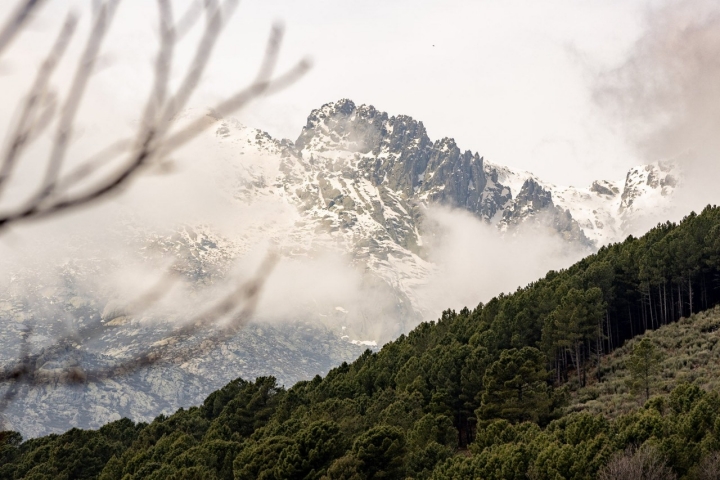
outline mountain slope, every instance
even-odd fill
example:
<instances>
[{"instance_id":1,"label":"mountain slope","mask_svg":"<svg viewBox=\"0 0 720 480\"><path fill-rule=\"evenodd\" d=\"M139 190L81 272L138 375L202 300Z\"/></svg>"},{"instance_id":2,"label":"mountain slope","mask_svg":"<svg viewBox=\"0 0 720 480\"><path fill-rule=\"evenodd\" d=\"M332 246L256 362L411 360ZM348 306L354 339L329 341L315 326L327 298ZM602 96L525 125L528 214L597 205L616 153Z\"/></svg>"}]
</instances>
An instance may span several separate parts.
<instances>
[{"instance_id":1,"label":"mountain slope","mask_svg":"<svg viewBox=\"0 0 720 480\"><path fill-rule=\"evenodd\" d=\"M147 426L121 420L94 432L72 431L22 443L16 434L4 432L0 475L12 478L41 478L64 475L118 479L188 477L233 479L258 478L388 478L589 479L631 445L654 449L680 478L712 459L720 444L720 391L705 392L696 385L678 385L663 402L654 400L614 420L584 412L567 414L563 405L574 372L585 371L599 352L583 350L585 344L610 349L647 328L658 328L657 337L681 317L701 307L720 305L718 290L701 288L710 280L715 287L720 271L720 207L708 207L700 214L690 214L681 224L661 224L644 236L602 249L565 270L553 272L510 295L500 295L472 310L445 311L437 322L423 323L375 353L368 351L350 364L343 363L324 377L298 383L286 391L266 376L249 383L239 378L209 396L201 406L159 417ZM696 298L681 290L677 310L664 311L665 298L648 297L642 266L654 264L669 276L652 281L665 283L669 291L686 284L705 293ZM678 325L694 324L714 338L718 310ZM702 342L668 338L675 346ZM668 317L649 318L649 312L663 311ZM693 255L692 265L686 264L684 253ZM603 328L614 333L602 339Z\"/></svg>"},{"instance_id":2,"label":"mountain slope","mask_svg":"<svg viewBox=\"0 0 720 480\"><path fill-rule=\"evenodd\" d=\"M602 382L595 382L593 375L589 376L591 380L588 386L578 391L569 407L570 411L587 412L613 417L628 413L642 404L645 399L642 394L631 391L628 382L632 378L627 366L633 348L643 338L649 339L657 348L661 358L657 373L652 377L651 395L665 397L678 386L685 384L693 384L705 391L720 391L719 373L720 359L719 331L720 327L720 308L716 307L646 333L627 342L623 346L604 358L600 367Z\"/></svg>"},{"instance_id":3,"label":"mountain slope","mask_svg":"<svg viewBox=\"0 0 720 480\"><path fill-rule=\"evenodd\" d=\"M192 404L236 376L248 378L272 374L285 384L326 372L334 364L357 357L364 346L376 346L406 333L423 319L434 318L440 306L428 301L428 284L444 267L431 256L433 245L441 236L426 212L439 206L467 212L502 237L547 237L550 241L588 253L604 243L623 238L636 218L651 214L671 197L678 174L666 165L639 167L630 171L624 182L596 181L590 188L556 187L528 173L486 162L478 153L461 150L452 138L430 140L422 123L404 115L392 116L366 105L341 100L312 111L296 142L279 139L230 119L204 116L210 127L194 154L221 177L216 190L233 216L230 229L189 218L171 231L138 221L130 211L98 241L80 236L64 239L72 250L54 263L43 258L13 274L0 297L0 351L7 366L16 360L17 339L31 327L33 354L41 358L54 339L85 326L100 323L114 327L94 345L71 345L80 360L94 364L128 358L167 332L168 325L184 320L233 279L237 263L257 255L258 245L270 244L282 257L275 276L290 279L278 288L270 281L254 325L228 345L190 362L178 361L124 381L77 390L52 385L40 392L23 391L24 402L15 402L8 412L13 427L30 436L73 427L95 427L121 414L142 421L184 405ZM111 274L137 262L165 268L169 264L185 283L185 295L176 295L177 306L157 314L106 314L136 298L122 294ZM178 393L160 382L163 373L190 387ZM37 417L49 400L65 407ZM147 275L146 269L129 271L130 284ZM479 243L472 248L487 256L499 256ZM132 404L124 399L143 399Z\"/></svg>"}]
</instances>

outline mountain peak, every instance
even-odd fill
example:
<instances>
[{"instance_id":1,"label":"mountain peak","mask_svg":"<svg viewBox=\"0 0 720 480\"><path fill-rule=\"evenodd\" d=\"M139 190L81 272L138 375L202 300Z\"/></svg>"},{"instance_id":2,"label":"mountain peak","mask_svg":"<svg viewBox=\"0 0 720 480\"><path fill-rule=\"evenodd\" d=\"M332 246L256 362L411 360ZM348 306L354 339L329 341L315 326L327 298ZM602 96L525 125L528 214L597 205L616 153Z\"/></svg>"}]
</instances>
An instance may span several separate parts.
<instances>
[{"instance_id":1,"label":"mountain peak","mask_svg":"<svg viewBox=\"0 0 720 480\"><path fill-rule=\"evenodd\" d=\"M407 115L389 116L388 113L377 110L374 106L363 104L358 106L350 99L342 99L335 102L330 102L311 112L296 142L297 150L310 149L338 149L353 152L366 153L384 148L391 151L400 151L403 147L412 143L421 144L430 143L424 125Z\"/></svg>"}]
</instances>

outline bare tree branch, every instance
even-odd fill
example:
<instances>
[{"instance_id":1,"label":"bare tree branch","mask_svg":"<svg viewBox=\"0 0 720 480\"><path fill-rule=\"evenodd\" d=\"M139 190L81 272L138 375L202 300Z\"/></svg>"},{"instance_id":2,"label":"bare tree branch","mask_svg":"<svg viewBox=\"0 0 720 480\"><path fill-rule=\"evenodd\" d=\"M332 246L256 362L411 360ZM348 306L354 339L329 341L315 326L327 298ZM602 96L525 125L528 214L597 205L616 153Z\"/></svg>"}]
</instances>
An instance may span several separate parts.
<instances>
[{"instance_id":1,"label":"bare tree branch","mask_svg":"<svg viewBox=\"0 0 720 480\"><path fill-rule=\"evenodd\" d=\"M59 195L68 191L85 179L95 173L105 165L113 161L120 155L128 151L132 145L132 140L128 139L123 139L115 142L81 163L59 179L56 183L56 187L51 198L55 198Z\"/></svg>"},{"instance_id":2,"label":"bare tree branch","mask_svg":"<svg viewBox=\"0 0 720 480\"><path fill-rule=\"evenodd\" d=\"M302 60L289 70L274 79L270 80L276 61L272 57L277 55L282 37L282 26L276 25L273 29L269 40L265 58L263 64L254 82L214 107L212 111L222 117L241 109L251 101L259 96L276 93L286 88L294 83L306 73L312 66L310 60L306 58ZM207 127L204 121L199 119L170 136L164 143L164 149L162 153L166 155L187 143Z\"/></svg>"},{"instance_id":3,"label":"bare tree branch","mask_svg":"<svg viewBox=\"0 0 720 480\"><path fill-rule=\"evenodd\" d=\"M66 155L76 116L98 56L103 40L106 35L119 0L111 0L102 4L97 12L94 25L70 87L68 97L61 111L53 146L50 156L42 187L33 203L39 204L53 192L55 184Z\"/></svg>"},{"instance_id":4,"label":"bare tree branch","mask_svg":"<svg viewBox=\"0 0 720 480\"><path fill-rule=\"evenodd\" d=\"M153 83L143 109L138 130L133 139L122 139L114 142L65 173L63 169L79 109L101 51L101 45L111 26L119 0L96 0L93 5L93 25L63 104L57 110L57 96L49 90L50 78L60 63L77 26L77 16L70 14L29 90L7 148L0 161L0 194L7 185L26 148L50 124L57 121L54 139L40 189L21 207L0 214L0 229L23 220L41 219L97 202L121 190L145 167L164 158L197 136L209 126L205 120L196 120L172 133L173 120L186 106L199 85L219 36L229 17L237 6L238 0L204 0L204 5L194 2L179 22L174 22L171 0L156 0L159 18L159 48L155 59ZM255 312L260 293L277 260L277 255L270 253L251 279L238 285L206 311L171 331L154 344L108 368L88 369L79 364L56 371L47 371L33 359L30 347L31 328L22 333L18 363L0 368L0 384L8 388L0 400L0 419L23 385L32 388L53 383L75 385L129 374L169 358L188 360L230 338L245 326ZM218 104L213 110L223 116L242 108L255 98L284 89L299 79L310 67L309 60L302 60L286 72L274 77L283 36L283 28L277 24L271 31L264 58L252 83ZM194 24L204 6L205 25L191 62L174 93L169 90L176 44ZM56 339L43 359L58 360L68 348L79 350L87 342L111 331L112 327L99 321ZM23 1L0 33L0 54L24 27L30 15L43 1ZM157 284L129 306L132 311L143 311L164 297L177 280L170 270ZM113 164L115 169L102 175L97 173Z\"/></svg>"},{"instance_id":5,"label":"bare tree branch","mask_svg":"<svg viewBox=\"0 0 720 480\"><path fill-rule=\"evenodd\" d=\"M175 34L178 41L184 37L192 28L200 17L200 14L202 10L202 3L198 0L194 0L190 5L184 14L180 18L176 24L175 29Z\"/></svg>"},{"instance_id":6,"label":"bare tree branch","mask_svg":"<svg viewBox=\"0 0 720 480\"><path fill-rule=\"evenodd\" d=\"M161 109L165 102L169 82L172 63L173 50L175 43L175 28L173 22L172 6L168 0L157 0L160 28L160 49L155 64L155 79L150 99L148 100L141 124L143 129L147 129L151 128L157 120L158 113Z\"/></svg>"},{"instance_id":7,"label":"bare tree branch","mask_svg":"<svg viewBox=\"0 0 720 480\"><path fill-rule=\"evenodd\" d=\"M265 259L252 279L240 285L218 303L192 321L179 328L162 340L149 347L142 353L112 368L85 372L87 381L94 381L122 375L127 375L139 369L157 363L175 352L184 361L194 358L203 349L202 345L196 346L190 346L186 344L195 335L212 327L216 328L213 332L203 337L203 343L208 342L214 346L231 338L241 330L248 322L255 311L261 290L277 261L277 254L270 253ZM218 322L224 319L228 321L223 325Z\"/></svg>"},{"instance_id":8,"label":"bare tree branch","mask_svg":"<svg viewBox=\"0 0 720 480\"><path fill-rule=\"evenodd\" d=\"M206 26L205 31L196 49L195 55L190 67L177 91L168 102L167 107L160 120L161 126L166 126L186 105L190 97L196 88L206 67L218 37L224 25L222 15L224 10L213 0L208 0L206 4ZM230 15L237 5L237 0L230 0L227 2Z\"/></svg>"},{"instance_id":9,"label":"bare tree branch","mask_svg":"<svg viewBox=\"0 0 720 480\"><path fill-rule=\"evenodd\" d=\"M77 15L69 14L61 30L48 55L39 69L26 99L16 127L11 136L11 141L7 151L4 155L0 167L0 197L16 163L23 150L37 134L39 125L32 122L40 103L46 97L48 83L55 69L62 59L68 45L75 31L77 24ZM44 123L48 125L51 118L44 118Z\"/></svg>"},{"instance_id":10,"label":"bare tree branch","mask_svg":"<svg viewBox=\"0 0 720 480\"><path fill-rule=\"evenodd\" d=\"M19 3L16 9L0 32L0 56L3 52L21 31L25 27L33 12L43 5L45 0L26 0Z\"/></svg>"},{"instance_id":11,"label":"bare tree branch","mask_svg":"<svg viewBox=\"0 0 720 480\"><path fill-rule=\"evenodd\" d=\"M30 361L29 363L30 352L28 339L32 332L32 328L26 327L21 335L19 358L18 364L0 377L0 382L10 382L8 389L5 393L0 401L0 415L4 412L18 392L18 383L22 382L30 372ZM3 418L0 416L0 428L3 423Z\"/></svg>"},{"instance_id":12,"label":"bare tree branch","mask_svg":"<svg viewBox=\"0 0 720 480\"><path fill-rule=\"evenodd\" d=\"M30 329L23 334L23 341L18 363L0 373L0 383L13 382L6 393L7 401L0 403L0 415L17 393L16 383L23 382L33 387L51 383L61 383L74 384L97 381L133 373L139 369L150 366L167 358L172 354L185 361L197 356L207 342L214 346L233 337L246 325L254 313L263 286L277 261L277 254L269 254L249 281L242 283L209 309L194 319L175 329L171 333L130 358L112 367L86 371L79 365L64 371L60 374L45 372L30 360L27 337L32 333ZM74 340L79 342L86 341L88 335L96 336L107 331L105 325L96 325L78 334L67 336L57 340L54 346L58 346ZM215 330L204 336L201 345L190 346L186 343L200 333L210 329ZM219 323L224 319L225 323Z\"/></svg>"},{"instance_id":13,"label":"bare tree branch","mask_svg":"<svg viewBox=\"0 0 720 480\"><path fill-rule=\"evenodd\" d=\"M51 159L45 187L37 197L22 208L0 216L0 230L9 223L32 218L39 219L88 204L115 192L127 182L136 172L156 158L161 158L185 144L208 127L202 120L197 120L186 127L166 138L167 129L172 120L185 105L195 89L223 23L221 15L223 11L231 10L237 1L228 0L224 9L216 6L207 12L206 29L197 49L195 59L175 95L165 102L164 112L158 121L140 130L135 149L131 152L129 160L120 168L97 183L87 192L71 195L57 189L56 176L63 159L68 130L59 129L57 153ZM256 81L212 109L220 115L226 115L243 107L252 100L264 94L274 93L287 87L299 79L311 67L307 58L285 73L274 79L270 79L275 65L283 30L276 26L271 34L265 58L256 77ZM163 82L156 79L155 86L147 105L157 102L160 93L164 94ZM156 70L164 78L168 63L158 59ZM149 122L155 107L146 106L145 120ZM84 173L75 177L86 177L90 168L87 164L81 167ZM166 56L168 49L161 47L159 58ZM70 108L69 121L73 120L75 113ZM53 197L53 202L42 202ZM208 4L215 5L215 1Z\"/></svg>"}]
</instances>

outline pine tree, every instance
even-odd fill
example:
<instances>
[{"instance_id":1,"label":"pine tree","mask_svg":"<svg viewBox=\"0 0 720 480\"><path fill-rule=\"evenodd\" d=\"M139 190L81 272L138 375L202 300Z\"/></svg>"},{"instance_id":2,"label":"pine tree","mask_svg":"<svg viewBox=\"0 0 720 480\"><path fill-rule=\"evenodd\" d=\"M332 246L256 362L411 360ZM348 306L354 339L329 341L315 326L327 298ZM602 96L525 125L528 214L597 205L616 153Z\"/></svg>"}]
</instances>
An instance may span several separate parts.
<instances>
[{"instance_id":1,"label":"pine tree","mask_svg":"<svg viewBox=\"0 0 720 480\"><path fill-rule=\"evenodd\" d=\"M546 381L548 374L545 368L545 357L538 349L531 347L525 347L521 349L513 349L502 352L499 360L490 365L484 377L485 392L482 396L482 403L477 412L478 416L486 420L501 418L512 422L537 421L549 414L551 401Z\"/></svg>"},{"instance_id":2,"label":"pine tree","mask_svg":"<svg viewBox=\"0 0 720 480\"><path fill-rule=\"evenodd\" d=\"M662 356L651 340L647 338L643 338L642 340L634 345L633 351L628 361L628 368L631 374L631 386L635 388L644 390L646 402L649 398L650 394L650 384L654 376L658 373Z\"/></svg>"}]
</instances>

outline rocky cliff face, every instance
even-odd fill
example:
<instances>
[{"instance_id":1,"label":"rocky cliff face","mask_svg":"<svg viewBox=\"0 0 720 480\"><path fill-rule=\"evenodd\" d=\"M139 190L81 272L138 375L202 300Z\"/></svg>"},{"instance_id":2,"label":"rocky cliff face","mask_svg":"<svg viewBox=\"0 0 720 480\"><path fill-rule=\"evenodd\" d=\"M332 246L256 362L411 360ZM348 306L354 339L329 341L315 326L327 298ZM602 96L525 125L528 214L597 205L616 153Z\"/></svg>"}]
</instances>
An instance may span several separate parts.
<instances>
[{"instance_id":1,"label":"rocky cliff face","mask_svg":"<svg viewBox=\"0 0 720 480\"><path fill-rule=\"evenodd\" d=\"M510 197L502 194L502 188L498 188L497 174L485 169L483 159L476 153L461 150L452 138L444 138L433 142L428 136L422 123L404 115L389 117L387 113L379 112L372 106L356 106L351 100L342 100L313 111L295 144L300 156L311 158L344 152L356 154L359 160L354 167L377 188L388 190L405 199L411 199L466 209L487 220L492 219ZM495 180L488 189L488 177L494 175Z\"/></svg>"},{"instance_id":2,"label":"rocky cliff face","mask_svg":"<svg viewBox=\"0 0 720 480\"><path fill-rule=\"evenodd\" d=\"M394 242L415 251L418 243L417 222L420 203L437 203L467 209L485 219L490 219L497 211L495 200L484 193L487 182L482 158L476 153L460 151L453 139L445 138L434 142L430 140L422 123L405 116L390 117L371 106L356 106L351 100L342 100L313 111L295 144L296 148L295 160L318 172L316 176L319 189L328 210L337 207L348 211L371 212L377 221L387 227L388 233ZM364 181L378 195L368 202L362 191ZM396 221L397 216L406 217Z\"/></svg>"},{"instance_id":3,"label":"rocky cliff face","mask_svg":"<svg viewBox=\"0 0 720 480\"><path fill-rule=\"evenodd\" d=\"M541 185L533 178L528 178L515 198L503 212L502 227L507 230L527 222L532 222L558 233L563 240L570 243L575 243L590 247L594 244L589 240L568 209L563 209L555 205L551 191Z\"/></svg>"},{"instance_id":4,"label":"rocky cliff face","mask_svg":"<svg viewBox=\"0 0 720 480\"><path fill-rule=\"evenodd\" d=\"M198 403L209 393L234 378L274 375L287 385L323 373L341 361L353 359L366 347L381 344L440 312L424 312L417 292L438 267L427 258L426 208L435 204L466 211L497 229L499 235L523 235L525 225L554 232L558 241L591 250L603 244L623 238L633 218L670 200L679 176L668 164L646 165L630 170L625 181L596 181L586 188L554 186L529 173L487 162L477 153L461 150L452 138L430 139L422 123L404 115L391 116L371 106L340 100L313 110L296 141L280 140L230 119L207 117L213 125L205 139L207 158L226 163L232 173L232 190L227 193L238 209L272 204L272 210L254 221L244 220L242 234L236 237L221 236L208 225L184 225L172 233L127 229L117 235L133 234L124 242L133 245L139 257L156 255L172 261L177 272L199 288L223 278L234 261L242 257L260 240L269 240L284 258L309 258L331 250L347 257L362 279L356 299L340 304L315 300L277 324L258 319L233 340L192 359L178 358L127 377L72 389L59 384L23 390L7 412L12 426L27 435L40 435L76 427L95 427L121 416L147 421L159 413ZM27 288L9 288L0 293L0 361L9 366L17 355L17 338L33 326L33 359L49 370L65 366L44 361L46 350L64 331L98 323L116 326L92 345L68 344L69 360L95 365L115 362L162 338L167 318L148 323L141 316L126 314L110 293L79 287L104 270L113 269L111 260L89 256L87 261L42 265L18 274L12 285L31 285ZM56 285L43 284L41 272L59 268ZM202 334L191 341L202 342Z\"/></svg>"},{"instance_id":5,"label":"rocky cliff face","mask_svg":"<svg viewBox=\"0 0 720 480\"><path fill-rule=\"evenodd\" d=\"M556 186L543 181L530 173L488 163L477 153L461 150L450 137L434 141L429 138L422 123L406 116L391 116L368 105L357 106L351 100L340 100L313 111L295 144L295 151L287 151L289 161L308 162L323 173L317 183L325 199L327 210L341 203L347 212L353 210L355 204L346 199L351 194L333 184L331 172L342 170L344 177L367 181L391 210L413 220L410 224L390 226L388 233L395 242L415 252L418 241L417 220L422 216L418 207L436 204L467 210L484 221L498 224L504 232L527 222L538 222L547 227L552 227L567 241L593 247L622 238L628 224L627 217L634 211L632 203L642 204L641 211L653 208L671 197L678 180L678 174L670 164L645 165L631 169L624 181L597 180L586 188ZM380 206L370 207L381 224L387 216L380 216Z\"/></svg>"}]
</instances>

